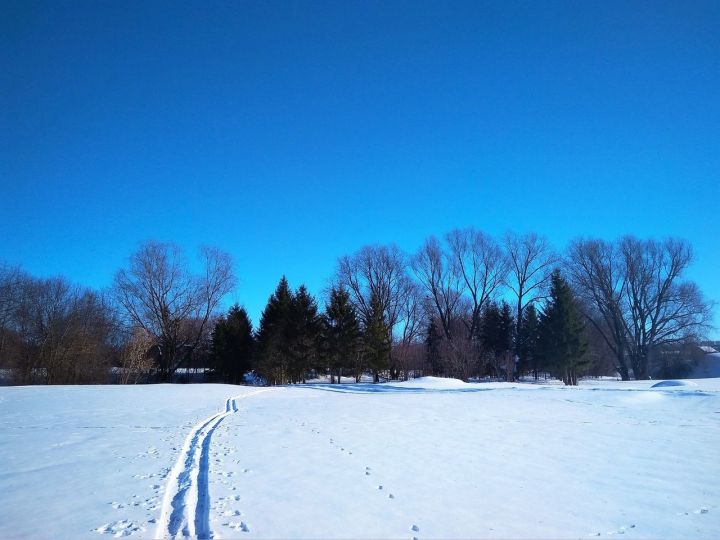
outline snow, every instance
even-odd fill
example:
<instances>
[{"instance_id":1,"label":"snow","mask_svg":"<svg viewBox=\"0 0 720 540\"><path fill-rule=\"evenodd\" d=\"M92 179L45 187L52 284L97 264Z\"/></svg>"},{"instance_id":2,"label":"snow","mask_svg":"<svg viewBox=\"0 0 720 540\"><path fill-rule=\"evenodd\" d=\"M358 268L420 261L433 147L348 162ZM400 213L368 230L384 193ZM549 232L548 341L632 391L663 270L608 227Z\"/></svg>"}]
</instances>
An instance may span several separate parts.
<instances>
[{"instance_id":1,"label":"snow","mask_svg":"<svg viewBox=\"0 0 720 540\"><path fill-rule=\"evenodd\" d=\"M720 379L697 379L690 386L654 386L658 381L633 382L590 380L573 389L554 384L474 383L428 377L411 381L380 384L318 384L276 388L199 385L39 387L0 387L0 538L84 538L186 536L225 538L574 538L623 536L629 538L714 538L720 530L720 466L716 450L720 441Z\"/></svg>"},{"instance_id":2,"label":"snow","mask_svg":"<svg viewBox=\"0 0 720 540\"><path fill-rule=\"evenodd\" d=\"M651 388L677 387L695 387L699 386L695 382L686 380L666 380L653 384Z\"/></svg>"},{"instance_id":3,"label":"snow","mask_svg":"<svg viewBox=\"0 0 720 540\"><path fill-rule=\"evenodd\" d=\"M410 387L430 389L452 389L463 388L467 386L466 383L458 379L426 376L428 377L422 377L399 383L394 383L404 387Z\"/></svg>"}]
</instances>

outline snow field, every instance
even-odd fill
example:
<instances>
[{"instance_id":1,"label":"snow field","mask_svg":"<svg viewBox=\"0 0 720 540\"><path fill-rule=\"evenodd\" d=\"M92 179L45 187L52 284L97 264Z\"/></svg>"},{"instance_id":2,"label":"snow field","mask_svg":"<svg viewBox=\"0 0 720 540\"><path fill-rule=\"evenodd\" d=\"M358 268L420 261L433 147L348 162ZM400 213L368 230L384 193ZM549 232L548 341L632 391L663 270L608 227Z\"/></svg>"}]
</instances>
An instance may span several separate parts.
<instances>
[{"instance_id":1,"label":"snow field","mask_svg":"<svg viewBox=\"0 0 720 540\"><path fill-rule=\"evenodd\" d=\"M649 388L657 381L637 382L592 381L573 389L554 385L475 384L429 379L379 385L309 385L265 390L221 385L114 387L33 387L0 389L0 462L5 464L0 476L0 538L98 538L105 536L251 538L568 538L591 537L664 538L716 538L720 523L717 451L720 435L720 380L694 381L697 386Z\"/></svg>"}]
</instances>

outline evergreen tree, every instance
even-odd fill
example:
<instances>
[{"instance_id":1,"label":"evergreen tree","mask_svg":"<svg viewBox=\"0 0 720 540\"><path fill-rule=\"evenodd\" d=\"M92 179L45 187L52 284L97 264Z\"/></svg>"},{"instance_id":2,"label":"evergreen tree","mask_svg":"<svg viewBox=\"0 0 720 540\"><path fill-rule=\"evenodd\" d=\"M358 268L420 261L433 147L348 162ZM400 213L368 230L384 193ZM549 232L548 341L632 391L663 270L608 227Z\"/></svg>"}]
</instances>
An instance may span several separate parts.
<instances>
[{"instance_id":1,"label":"evergreen tree","mask_svg":"<svg viewBox=\"0 0 720 540\"><path fill-rule=\"evenodd\" d=\"M562 379L566 385L577 385L578 375L589 366L589 361L585 356L587 345L583 337L584 325L577 303L567 282L557 269L552 275L551 282L550 298L540 318L537 353L540 359L551 371L557 378Z\"/></svg>"},{"instance_id":2,"label":"evergreen tree","mask_svg":"<svg viewBox=\"0 0 720 540\"><path fill-rule=\"evenodd\" d=\"M481 324L481 341L483 348L490 359L495 377L513 380L515 367L512 353L513 343L514 320L510 306L505 302L499 305L493 302L488 304L484 312Z\"/></svg>"},{"instance_id":3,"label":"evergreen tree","mask_svg":"<svg viewBox=\"0 0 720 540\"><path fill-rule=\"evenodd\" d=\"M289 370L287 337L293 301L293 295L284 275L278 285L275 292L271 295L261 317L256 339L256 364L258 373L270 384L285 384L289 379Z\"/></svg>"},{"instance_id":4,"label":"evergreen tree","mask_svg":"<svg viewBox=\"0 0 720 540\"><path fill-rule=\"evenodd\" d=\"M440 349L442 337L438 329L435 318L431 317L429 321L426 333L425 346L426 344L426 369L425 371L431 375L442 375L443 373L442 359Z\"/></svg>"},{"instance_id":5,"label":"evergreen tree","mask_svg":"<svg viewBox=\"0 0 720 540\"><path fill-rule=\"evenodd\" d=\"M286 346L289 358L288 373L291 382L304 382L309 371L317 367L318 361L320 339L322 327L321 319L318 313L317 304L313 296L309 294L305 286L301 285L296 292L290 305L289 318L285 333Z\"/></svg>"},{"instance_id":6,"label":"evergreen tree","mask_svg":"<svg viewBox=\"0 0 720 540\"><path fill-rule=\"evenodd\" d=\"M326 309L324 334L326 346L326 357L331 377L331 383L335 380L337 374L337 383L341 382L343 370L356 367L359 355L361 331L356 312L351 302L348 292L342 288L332 288L330 295L330 299Z\"/></svg>"},{"instance_id":7,"label":"evergreen tree","mask_svg":"<svg viewBox=\"0 0 720 540\"><path fill-rule=\"evenodd\" d=\"M212 368L218 378L224 382L232 384L242 384L245 372L252 370L252 358L254 342L251 322L245 309L236 304L231 308L226 316L219 319L212 334L211 355Z\"/></svg>"},{"instance_id":8,"label":"evergreen tree","mask_svg":"<svg viewBox=\"0 0 720 540\"><path fill-rule=\"evenodd\" d=\"M537 347L539 321L536 309L533 304L529 304L523 311L523 321L520 327L522 335L517 338L518 343L517 347L520 359L519 372L524 373L530 371L533 373L535 379L537 380L539 371L541 367L536 351Z\"/></svg>"},{"instance_id":9,"label":"evergreen tree","mask_svg":"<svg viewBox=\"0 0 720 540\"><path fill-rule=\"evenodd\" d=\"M367 364L373 375L374 382L379 382L379 373L388 369L389 365L391 346L389 329L385 319L381 303L377 295L373 295L371 299L370 308L368 319L365 323L363 339L365 356L367 360Z\"/></svg>"}]
</instances>

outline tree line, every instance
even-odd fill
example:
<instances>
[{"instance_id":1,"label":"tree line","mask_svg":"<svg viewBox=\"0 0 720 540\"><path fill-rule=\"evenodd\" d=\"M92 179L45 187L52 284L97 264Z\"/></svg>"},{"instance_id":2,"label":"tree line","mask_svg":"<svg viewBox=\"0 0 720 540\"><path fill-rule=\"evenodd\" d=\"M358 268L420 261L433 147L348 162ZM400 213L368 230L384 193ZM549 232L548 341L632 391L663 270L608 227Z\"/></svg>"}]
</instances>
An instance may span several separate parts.
<instances>
[{"instance_id":1,"label":"tree line","mask_svg":"<svg viewBox=\"0 0 720 540\"><path fill-rule=\"evenodd\" d=\"M180 368L208 368L214 380L238 384L248 375L268 384L303 382L312 377L327 376L333 382L349 376L358 381L366 373L375 381L431 374L462 378L489 377L512 381L521 376L548 373L572 385L583 375L619 374L623 380L649 378L653 359L666 347L698 341L710 327L712 304L704 298L698 286L685 276L693 258L690 243L679 239L653 240L625 236L612 241L578 238L560 254L541 235L509 233L498 239L471 227L427 238L415 253L407 254L394 245L373 245L339 258L329 287L321 296L323 308L303 284L293 290L284 276L270 297L256 329L241 305L221 314L218 307L236 283L230 255L209 246L200 250L201 271L194 274L183 252L171 243L146 242L130 257L128 265L116 273L112 289L101 293L73 285L63 278L36 279L17 268L0 267L0 366L10 370L16 383L48 383L131 382L173 380Z\"/></svg>"}]
</instances>

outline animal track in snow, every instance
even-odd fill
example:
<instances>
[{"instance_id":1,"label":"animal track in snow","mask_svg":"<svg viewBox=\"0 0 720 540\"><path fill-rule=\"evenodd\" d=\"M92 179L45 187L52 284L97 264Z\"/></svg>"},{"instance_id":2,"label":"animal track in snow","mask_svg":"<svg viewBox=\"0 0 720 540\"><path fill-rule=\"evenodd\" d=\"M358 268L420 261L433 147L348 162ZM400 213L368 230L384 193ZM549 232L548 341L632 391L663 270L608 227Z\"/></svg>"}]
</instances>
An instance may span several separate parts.
<instances>
[{"instance_id":1,"label":"animal track in snow","mask_svg":"<svg viewBox=\"0 0 720 540\"><path fill-rule=\"evenodd\" d=\"M636 527L635 524L630 524L632 525L624 526L620 527L618 530L614 531L609 531L605 534L610 535L620 535L625 534L626 531L630 529L634 529ZM597 533L598 536L601 533Z\"/></svg>"},{"instance_id":2,"label":"animal track in snow","mask_svg":"<svg viewBox=\"0 0 720 540\"><path fill-rule=\"evenodd\" d=\"M92 531L104 534L111 534L117 538L131 535L137 532L145 531L145 528L130 520L121 520L101 525Z\"/></svg>"},{"instance_id":3,"label":"animal track in snow","mask_svg":"<svg viewBox=\"0 0 720 540\"><path fill-rule=\"evenodd\" d=\"M228 522L222 524L225 526L231 528L237 531L248 532L249 532L249 529L246 524L242 521L234 522L235 521L232 521Z\"/></svg>"}]
</instances>

